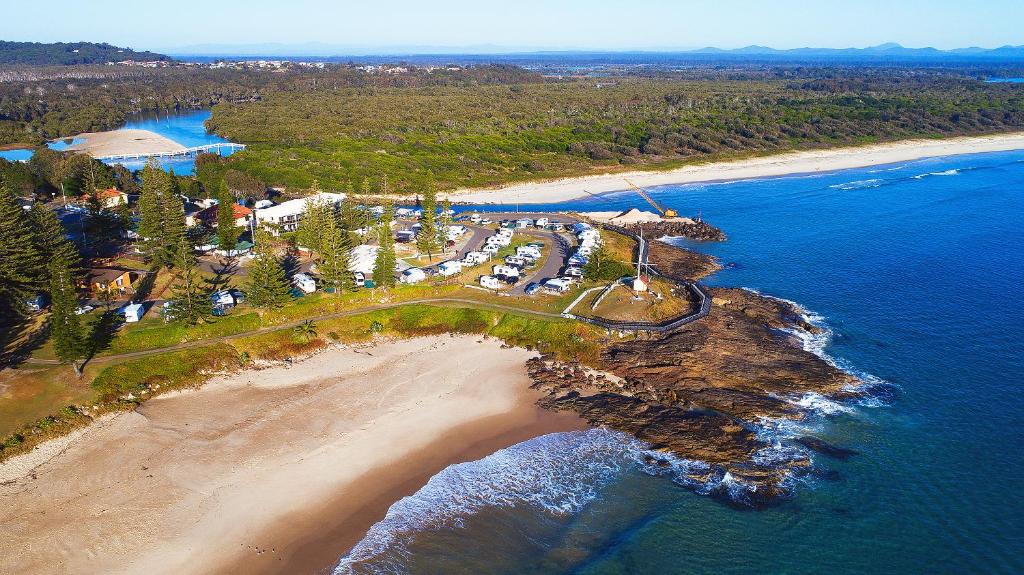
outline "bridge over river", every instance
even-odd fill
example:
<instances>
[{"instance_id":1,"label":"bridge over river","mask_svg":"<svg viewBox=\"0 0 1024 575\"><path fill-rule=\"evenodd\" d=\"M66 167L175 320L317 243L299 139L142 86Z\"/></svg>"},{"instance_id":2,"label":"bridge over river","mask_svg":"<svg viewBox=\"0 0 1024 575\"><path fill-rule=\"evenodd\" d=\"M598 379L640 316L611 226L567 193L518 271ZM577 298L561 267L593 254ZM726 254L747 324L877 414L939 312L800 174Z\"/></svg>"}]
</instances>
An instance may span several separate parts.
<instances>
[{"instance_id":1,"label":"bridge over river","mask_svg":"<svg viewBox=\"0 0 1024 575\"><path fill-rule=\"evenodd\" d=\"M154 158L193 157L200 153L209 152L214 152L219 154L225 149L231 152L245 149L247 145L235 143L224 142L203 145L172 150L136 153L130 153L94 156L97 160L108 162L143 160Z\"/></svg>"}]
</instances>

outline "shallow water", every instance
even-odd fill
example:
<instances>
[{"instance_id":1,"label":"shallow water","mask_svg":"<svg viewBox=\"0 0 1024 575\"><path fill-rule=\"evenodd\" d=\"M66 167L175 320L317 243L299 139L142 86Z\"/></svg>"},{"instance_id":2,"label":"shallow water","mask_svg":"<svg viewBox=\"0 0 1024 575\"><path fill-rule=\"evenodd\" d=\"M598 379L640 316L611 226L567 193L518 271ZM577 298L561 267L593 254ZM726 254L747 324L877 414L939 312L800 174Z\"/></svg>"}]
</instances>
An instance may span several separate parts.
<instances>
[{"instance_id":1,"label":"shallow water","mask_svg":"<svg viewBox=\"0 0 1024 575\"><path fill-rule=\"evenodd\" d=\"M207 132L204 123L213 113L208 110L187 110L168 113L145 112L129 116L124 126L118 129L138 129L151 131L166 137L185 147L191 147L219 143L228 143L228 140ZM173 169L177 175L191 175L194 170L194 158L164 158L159 163L165 169ZM32 157L32 150L18 149L14 150L0 151L0 157L13 161L25 161ZM66 138L51 142L48 146L53 149L63 151L79 139ZM142 169L145 165L145 161L117 161L132 170ZM231 150L224 149L222 155L230 155Z\"/></svg>"},{"instance_id":2,"label":"shallow water","mask_svg":"<svg viewBox=\"0 0 1024 575\"><path fill-rule=\"evenodd\" d=\"M726 505L666 478L649 475L637 463L630 441L598 431L541 439L515 446L519 467L507 458L501 467L478 461L469 481L442 473L431 486L394 508L424 505L447 519L398 531L384 523L376 530L401 534L348 568L355 572L472 573L861 573L865 572L1014 573L1024 572L1024 507L1021 503L1024 407L1024 312L1019 300L1024 279L1024 151L941 158L820 175L654 188L656 199L685 213L697 212L726 231L730 240L719 244L688 244L734 264L711 279L712 284L742 286L798 302L822 317L833 333L824 351L843 367L895 384L894 396L870 405L841 406L811 396L803 401L821 414L810 423L817 437L861 452L844 462L813 455L819 478L798 478L791 498L762 512ZM548 475L547 491L564 482L566 496L582 489L576 479L587 455L615 470L593 482L584 504L556 512L517 496L515 477ZM605 210L646 206L633 192L559 204L520 206L521 210ZM509 495L500 503L463 508L452 504L492 490ZM556 444L561 458L540 457ZM605 440L605 450L587 447Z\"/></svg>"}]
</instances>

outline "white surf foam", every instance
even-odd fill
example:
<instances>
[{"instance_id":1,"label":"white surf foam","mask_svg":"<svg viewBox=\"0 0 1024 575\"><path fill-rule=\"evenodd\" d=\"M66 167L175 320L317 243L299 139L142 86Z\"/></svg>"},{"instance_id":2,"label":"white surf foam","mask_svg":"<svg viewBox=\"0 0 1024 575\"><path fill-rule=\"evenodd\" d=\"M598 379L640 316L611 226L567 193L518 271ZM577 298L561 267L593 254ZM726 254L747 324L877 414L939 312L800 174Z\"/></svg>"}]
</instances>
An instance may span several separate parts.
<instances>
[{"instance_id":1,"label":"white surf foam","mask_svg":"<svg viewBox=\"0 0 1024 575\"><path fill-rule=\"evenodd\" d=\"M535 506L549 513L560 515L577 512L594 499L603 487L634 461L646 445L625 434L601 429L549 434L498 451L480 460L450 466L433 477L416 493L393 504L383 520L374 525L357 545L339 561L333 573L340 574L363 572L385 573L400 572L407 542L418 532L428 528L459 527L463 518L487 507Z\"/></svg>"},{"instance_id":2,"label":"white surf foam","mask_svg":"<svg viewBox=\"0 0 1024 575\"><path fill-rule=\"evenodd\" d=\"M869 189L881 186L885 181L881 179L869 179L867 180L861 180L838 184L830 185L829 188L833 189L846 190Z\"/></svg>"},{"instance_id":3,"label":"white surf foam","mask_svg":"<svg viewBox=\"0 0 1024 575\"><path fill-rule=\"evenodd\" d=\"M959 169L950 169L942 171L920 174L913 176L913 179L923 179L927 177L936 176L953 176L961 174Z\"/></svg>"}]
</instances>

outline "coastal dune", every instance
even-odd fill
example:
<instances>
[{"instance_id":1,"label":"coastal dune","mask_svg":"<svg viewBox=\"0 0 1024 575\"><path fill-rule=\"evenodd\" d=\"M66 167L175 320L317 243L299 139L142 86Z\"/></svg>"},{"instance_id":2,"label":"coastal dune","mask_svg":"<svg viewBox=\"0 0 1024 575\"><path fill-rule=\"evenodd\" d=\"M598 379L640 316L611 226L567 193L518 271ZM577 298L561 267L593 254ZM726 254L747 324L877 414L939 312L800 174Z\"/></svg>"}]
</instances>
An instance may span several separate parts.
<instances>
[{"instance_id":1,"label":"coastal dune","mask_svg":"<svg viewBox=\"0 0 1024 575\"><path fill-rule=\"evenodd\" d=\"M24 473L16 458L0 467L0 524L5 528L0 573L132 573L315 572L329 567L374 524L394 501L412 493L448 464L481 458L498 449L545 433L583 428L579 418L544 411L534 405L540 394L531 390L524 362L535 354L476 337L447 335L325 351L299 363L220 377L201 388L154 398L134 411L99 420L48 461Z\"/></svg>"},{"instance_id":2,"label":"coastal dune","mask_svg":"<svg viewBox=\"0 0 1024 575\"><path fill-rule=\"evenodd\" d=\"M732 161L702 163L664 171L643 171L621 172L511 185L497 189L459 190L447 195L452 202L505 204L520 203L551 203L573 200L595 194L627 190L626 178L643 187L781 176L795 174L808 174L910 161L933 157L1024 149L1024 132L973 137L961 137L944 139L910 140L863 146L792 152Z\"/></svg>"}]
</instances>

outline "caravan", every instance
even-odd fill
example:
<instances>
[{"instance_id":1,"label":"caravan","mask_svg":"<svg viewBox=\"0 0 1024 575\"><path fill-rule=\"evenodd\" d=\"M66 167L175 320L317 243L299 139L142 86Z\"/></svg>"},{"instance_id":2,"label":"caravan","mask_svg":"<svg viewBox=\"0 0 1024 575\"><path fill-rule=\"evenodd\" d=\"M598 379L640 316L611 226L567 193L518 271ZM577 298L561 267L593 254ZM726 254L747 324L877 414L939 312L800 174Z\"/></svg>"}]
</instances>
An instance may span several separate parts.
<instances>
[{"instance_id":1,"label":"caravan","mask_svg":"<svg viewBox=\"0 0 1024 575\"><path fill-rule=\"evenodd\" d=\"M455 260L449 260L451 261L442 262L438 267L438 273L442 276L448 277L460 273L462 270L462 262Z\"/></svg>"},{"instance_id":2,"label":"caravan","mask_svg":"<svg viewBox=\"0 0 1024 575\"><path fill-rule=\"evenodd\" d=\"M519 269L513 266L503 265L497 265L492 267L492 274L496 276L503 276L509 278L518 278L520 274Z\"/></svg>"},{"instance_id":3,"label":"caravan","mask_svg":"<svg viewBox=\"0 0 1024 575\"><path fill-rule=\"evenodd\" d=\"M502 288L502 283L497 277L489 275L485 275L480 277L479 282L482 287L489 289L496 290Z\"/></svg>"},{"instance_id":4,"label":"caravan","mask_svg":"<svg viewBox=\"0 0 1024 575\"><path fill-rule=\"evenodd\" d=\"M465 254L462 262L466 265L473 266L485 263L490 260L490 256L484 252L480 251L472 251Z\"/></svg>"},{"instance_id":5,"label":"caravan","mask_svg":"<svg viewBox=\"0 0 1024 575\"><path fill-rule=\"evenodd\" d=\"M294 287L307 294L312 293L316 291L316 284L312 277L304 273L298 273L293 276L292 281Z\"/></svg>"},{"instance_id":6,"label":"caravan","mask_svg":"<svg viewBox=\"0 0 1024 575\"><path fill-rule=\"evenodd\" d=\"M410 284L414 284L424 280L427 278L426 272L419 268L410 268L403 271L399 279L401 283Z\"/></svg>"}]
</instances>

